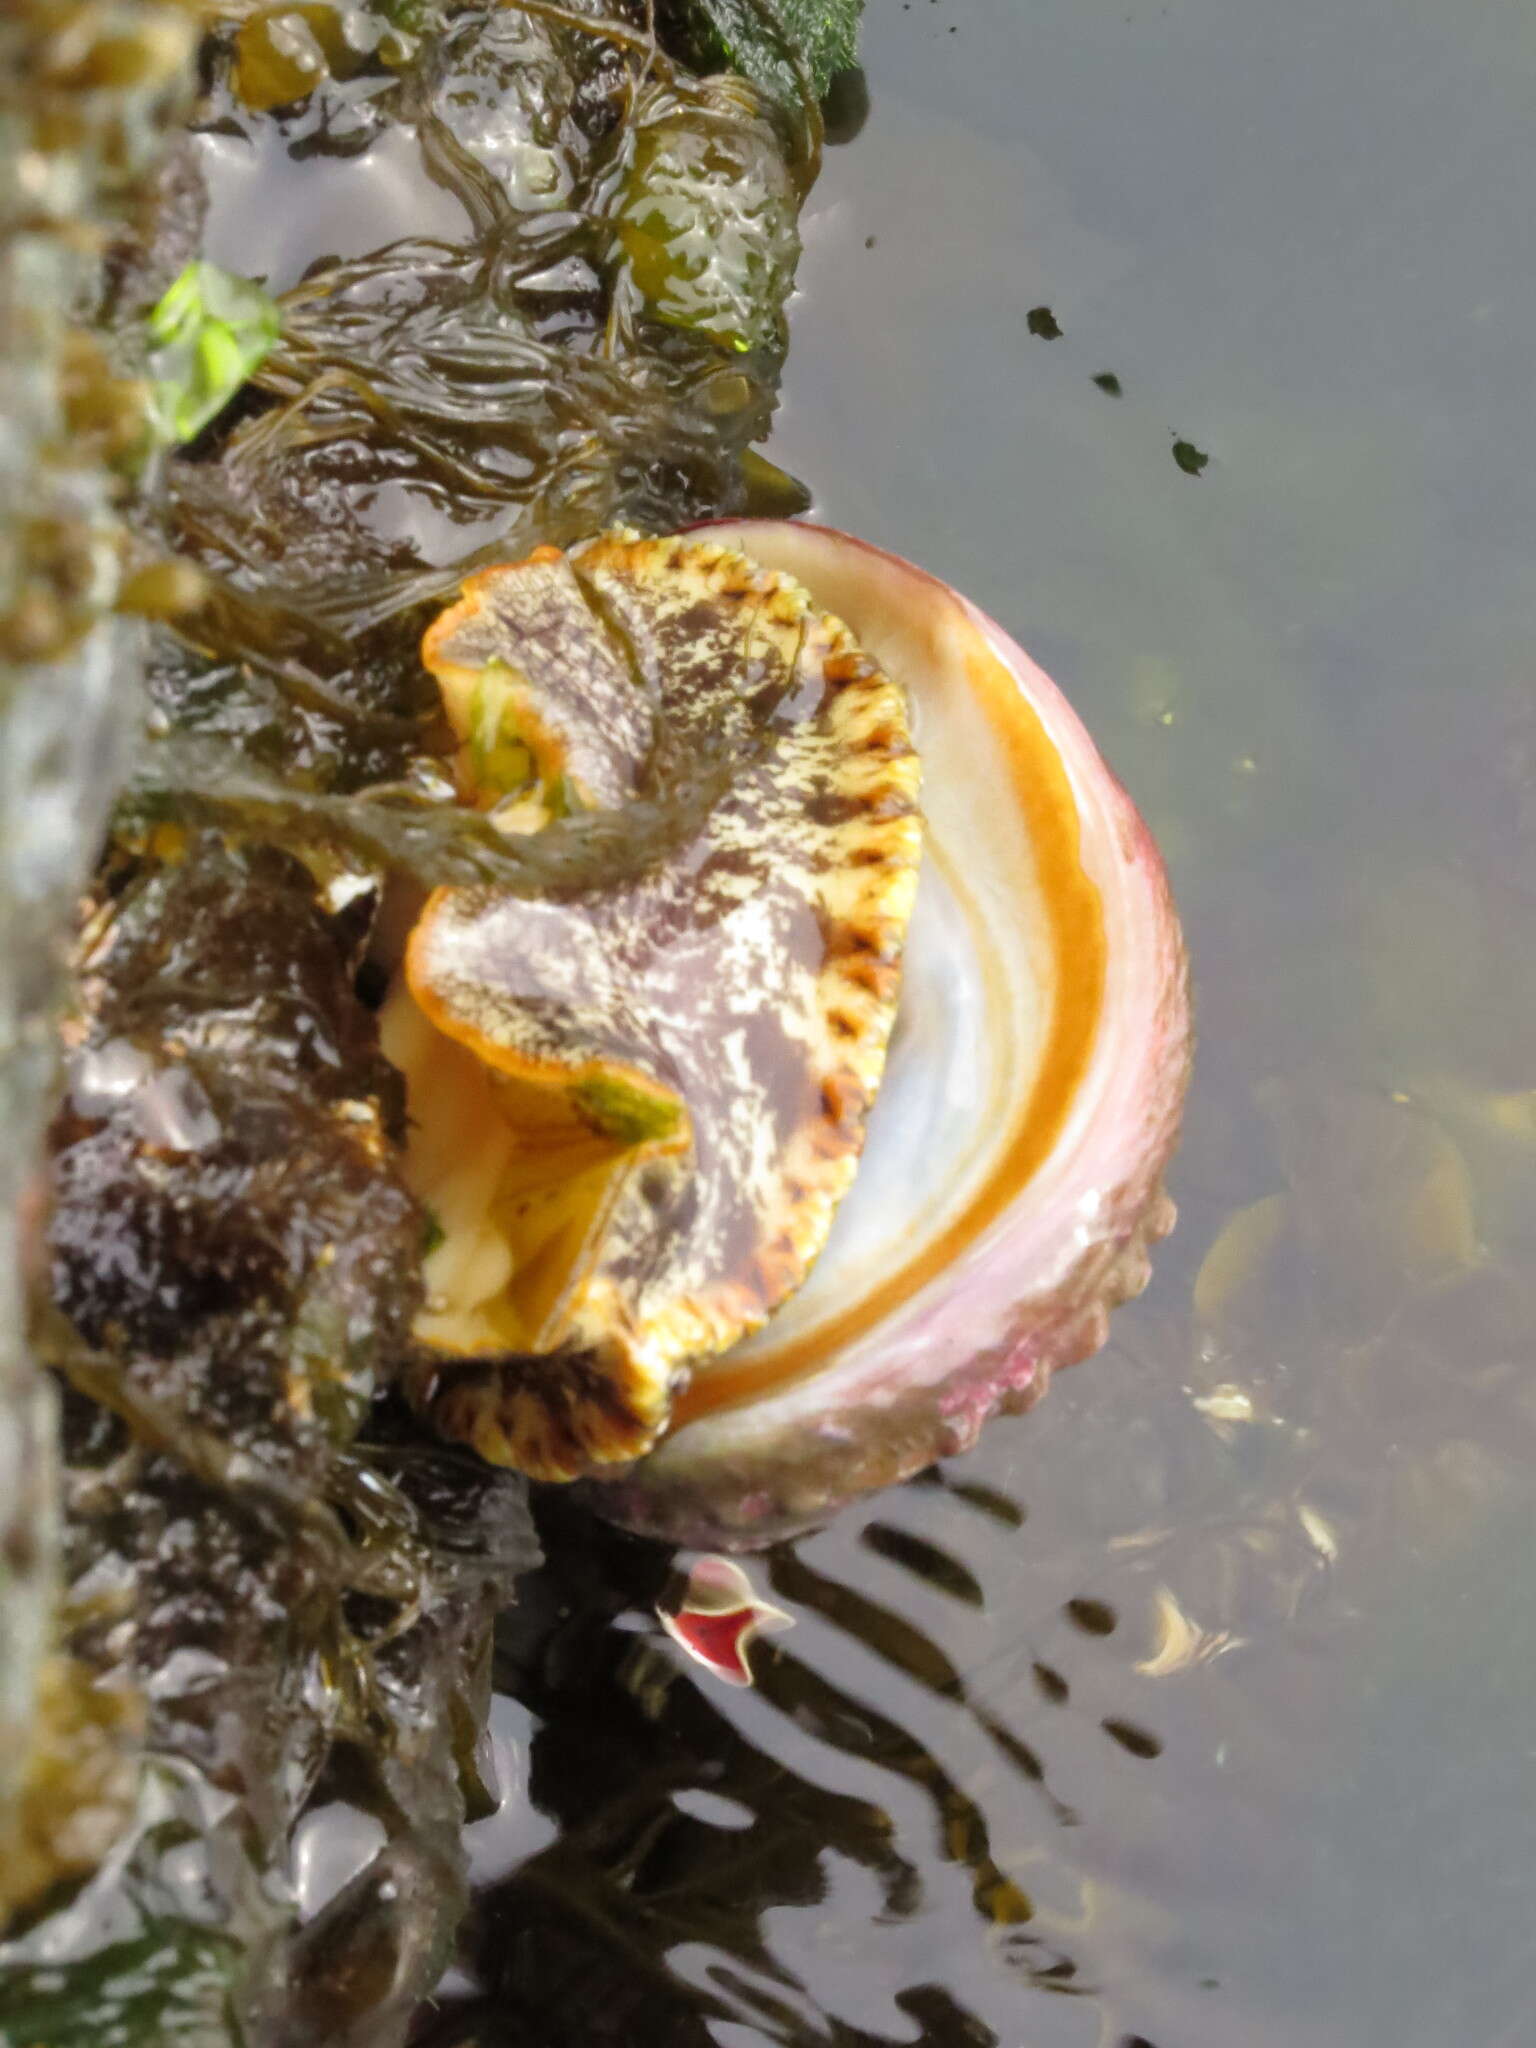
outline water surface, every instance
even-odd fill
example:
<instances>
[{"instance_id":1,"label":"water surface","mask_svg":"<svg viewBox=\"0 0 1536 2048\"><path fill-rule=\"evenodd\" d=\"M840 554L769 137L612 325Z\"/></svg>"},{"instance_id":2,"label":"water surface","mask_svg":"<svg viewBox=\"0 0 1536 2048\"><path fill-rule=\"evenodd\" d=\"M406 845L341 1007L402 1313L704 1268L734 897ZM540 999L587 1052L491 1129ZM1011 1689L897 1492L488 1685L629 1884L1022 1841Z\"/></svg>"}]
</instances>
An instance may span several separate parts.
<instances>
[{"instance_id":1,"label":"water surface","mask_svg":"<svg viewBox=\"0 0 1536 2048\"><path fill-rule=\"evenodd\" d=\"M1186 1140L1172 1175L1182 1223L1104 1353L961 1461L753 1567L798 1626L758 1649L759 1688L735 1695L682 1667L653 1624L666 1559L552 1509L548 1567L505 1635L497 1726L508 1804L472 1836L484 1888L461 1968L424 2038L448 2044L927 2044L949 2048L1514 2048L1532 2039L1536 1825L1536 1480L1536 796L1536 400L1536 18L1513 0L873 0L866 37L873 111L854 145L832 152L811 213L777 458L813 484L820 514L924 562L996 612L1068 690L1163 841L1191 935L1202 1043Z\"/></svg>"}]
</instances>

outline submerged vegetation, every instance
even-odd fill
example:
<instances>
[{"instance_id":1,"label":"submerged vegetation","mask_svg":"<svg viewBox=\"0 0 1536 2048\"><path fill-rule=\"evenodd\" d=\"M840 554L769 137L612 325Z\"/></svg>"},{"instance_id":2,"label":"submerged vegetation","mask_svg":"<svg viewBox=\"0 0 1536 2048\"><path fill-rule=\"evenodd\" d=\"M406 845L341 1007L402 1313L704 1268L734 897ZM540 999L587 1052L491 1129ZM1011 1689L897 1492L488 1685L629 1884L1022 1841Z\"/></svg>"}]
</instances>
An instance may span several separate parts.
<instances>
[{"instance_id":1,"label":"submerged vegetation","mask_svg":"<svg viewBox=\"0 0 1536 2048\"><path fill-rule=\"evenodd\" d=\"M654 748L630 800L509 843L476 814L447 805L449 736L416 654L425 617L468 568L625 519L662 528L795 495L753 451L774 407L800 202L816 169L819 88L848 53L853 13L757 0L658 11L638 0L513 0L501 7L384 0L366 6L223 7L204 30L189 129L140 188L92 286L93 257L63 270L48 303L53 362L89 362L79 387L112 429L82 505L125 505L131 538L77 587L89 536L72 539L52 584L12 547L0 604L11 657L69 659L119 726L135 717L133 644L148 631L148 727L88 899L75 956L37 1342L64 1384L62 1593L31 1803L6 1822L11 1925L0 1959L0 2043L388 2043L445 1965L464 1898L460 1827L495 1797L479 1761L491 1619L535 1555L520 1480L418 1438L392 1395L431 1223L399 1177L400 1083L378 1052L369 939L390 881L494 880L528 894L631 874L687 831L733 771L729 750ZM365 165L377 149L403 168L394 202L356 179L356 252L246 282L204 255L230 150L268 166ZM21 1585L22 1537L6 1545L4 1716L25 1720L44 1634L46 1555ZM307 1812L340 1806L365 1833L356 1875L299 1919L291 1842ZM124 3L123 25L161 51L160 98L133 115L151 137L187 44L185 19ZM0 1428L45 1413L15 1364L0 1383ZM41 445L0 442L14 494L40 473ZM64 19L41 3L18 18L48 63ZM84 809L48 900L55 921L78 877ZM60 103L94 118L112 78L80 75ZM458 209L453 232L420 232L421 195ZM92 626L115 595L154 626ZM63 161L81 169L89 136L66 122ZM61 322L95 295L89 342ZM61 234L83 202L72 185L57 204ZM29 1543L46 1524L30 1500L18 1524ZM34 1028L52 991L26 997Z\"/></svg>"}]
</instances>

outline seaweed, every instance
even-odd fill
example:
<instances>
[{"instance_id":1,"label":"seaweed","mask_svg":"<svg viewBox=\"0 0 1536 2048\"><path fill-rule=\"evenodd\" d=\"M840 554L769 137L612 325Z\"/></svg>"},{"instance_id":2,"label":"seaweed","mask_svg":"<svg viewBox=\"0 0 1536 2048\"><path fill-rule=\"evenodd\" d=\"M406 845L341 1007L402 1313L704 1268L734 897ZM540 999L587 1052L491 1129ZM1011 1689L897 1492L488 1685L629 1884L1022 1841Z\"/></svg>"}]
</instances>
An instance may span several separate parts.
<instances>
[{"instance_id":1,"label":"seaweed","mask_svg":"<svg viewBox=\"0 0 1536 2048\"><path fill-rule=\"evenodd\" d=\"M78 969L82 1005L69 1024L68 1090L54 1131L51 1298L87 1346L116 1352L123 1381L234 1449L256 1442L266 1469L312 1481L334 1442L353 1434L413 1304L396 1275L411 1264L420 1219L392 1170L387 1138L404 1120L399 1081L376 1050L369 1015L353 992L349 961L303 867L272 848L233 849L193 838L177 860L145 865L89 923Z\"/></svg>"},{"instance_id":2,"label":"seaweed","mask_svg":"<svg viewBox=\"0 0 1536 2048\"><path fill-rule=\"evenodd\" d=\"M367 955L387 887L482 880L528 895L605 887L675 850L771 731L736 732L686 749L660 738L631 801L515 842L454 801L447 734L417 654L423 622L468 569L621 521L667 528L795 488L751 451L773 410L799 207L820 137L814 106L691 75L637 0L512 0L505 8L388 0L370 6L234 7L207 29L192 133L140 197L95 289L94 390L136 390L113 444L135 531L120 578L148 656L148 718L84 911L65 1026L66 1088L54 1120L42 1346L64 1390L64 1590L54 1634L62 1720L110 1793L89 1846L41 1859L0 1954L0 2044L99 2038L216 2046L396 2041L447 1958L465 1899L460 1827L491 1795L479 1776L491 1622L536 1554L519 1480L420 1437L395 1397L430 1222L400 1182L401 1085L379 1053ZM230 286L225 309L253 311L262 347L221 360L174 424L186 445L149 459L142 398L166 343L165 295L202 255L211 134L342 165L403 136L423 182L457 200L463 231L428 239L386 222L373 249L265 283L281 318L275 340L261 299ZM358 1874L301 1920L295 1894L295 1839L367 1820Z\"/></svg>"},{"instance_id":3,"label":"seaweed","mask_svg":"<svg viewBox=\"0 0 1536 2048\"><path fill-rule=\"evenodd\" d=\"M519 1488L430 1448L390 1442L387 1415L370 1418L369 1442L335 1454L317 1491L289 1496L260 1455L226 1456L218 1478L199 1473L197 1436L167 1410L152 1418L131 1398L127 1422L85 1393L72 1393L67 1405L70 1647L100 1688L138 1691L149 1708L134 1820L94 1877L40 1902L41 1919L10 1942L0 1974L0 2041L114 2039L159 2044L169 2026L156 1997L118 2009L126 1988L170 1991L190 1956L218 1960L216 2012L196 2012L209 2048L270 2041L382 2042L396 2036L446 1958L466 1898L459 1838L467 1794L481 1801L472 1744L484 1710L487 1631L513 1580L536 1556ZM306 1926L296 1921L289 1844L304 1815L342 1803L375 1821L373 1855ZM137 1966L125 1984L121 1935L127 1925Z\"/></svg>"},{"instance_id":4,"label":"seaweed","mask_svg":"<svg viewBox=\"0 0 1536 2048\"><path fill-rule=\"evenodd\" d=\"M400 1438L380 1402L413 1303L421 1217L394 1169L401 1094L352 983L365 923L325 912L308 871L276 848L186 836L173 858L119 859L105 872L80 952L66 1095L54 1128L54 1200L48 1235L55 1314L44 1340L68 1383L65 1648L99 1695L143 1700L145 1765L137 1814L103 1869L13 1944L0 1977L0 2022L49 2009L56 2037L117 2012L127 2040L164 2038L160 1965L166 1955L218 1956L228 2027L195 2003L189 2040L273 2039L294 2002L335 2000L338 1972L371 2039L387 2039L443 1957L463 1900L458 1842L489 1621L534 1553L519 1487ZM355 1885L392 1892L400 1907L306 1949L285 1900L288 1840L339 1773L383 1823L385 1841ZM109 1935L127 1912L144 1926L129 1974Z\"/></svg>"},{"instance_id":5,"label":"seaweed","mask_svg":"<svg viewBox=\"0 0 1536 2048\"><path fill-rule=\"evenodd\" d=\"M364 878L395 871L427 886L490 883L519 896L555 895L608 887L650 867L689 839L752 753L771 743L771 736L759 733L744 743L738 734L701 743L694 760L655 761L645 790L621 807L559 818L534 837L508 837L482 814L445 805L440 783L376 783L354 794L306 789L286 782L219 744L180 739L156 749L130 781L119 815L124 829L145 828L169 815L231 830L305 854L351 864Z\"/></svg>"},{"instance_id":6,"label":"seaweed","mask_svg":"<svg viewBox=\"0 0 1536 2048\"><path fill-rule=\"evenodd\" d=\"M60 992L68 926L139 710L133 680L139 628L110 614L122 584L120 510L144 427L143 390L115 374L100 343L73 325L74 307L89 291L100 239L131 200L178 105L191 25L172 7L128 0L84 12L59 0L13 0L0 14L0 960L0 1108L8 1138L0 1178L0 1920L18 1893L78 1859L79 1840L51 1845L48 1814L94 1785L89 1759L72 1783L67 1751L75 1732L89 1749L90 1715L73 1715L74 1690L47 1660L57 1545L55 1414L52 1394L27 1341L24 1310L42 1183L35 1149L57 1073L51 1019Z\"/></svg>"},{"instance_id":7,"label":"seaweed","mask_svg":"<svg viewBox=\"0 0 1536 2048\"><path fill-rule=\"evenodd\" d=\"M416 647L425 620L467 570L624 521L660 528L748 507L757 466L744 460L769 423L784 342L782 307L794 270L796 196L783 168L775 119L744 83L686 78L637 27L619 43L592 8L544 10L521 0L509 7L459 9L397 64L317 80L305 97L299 148L344 159L393 122L414 134L422 178L458 199L466 226L460 240L395 239L364 255L325 263L280 296L282 331L227 420L170 466L154 533L206 576L204 599L163 638L151 672L160 729L224 730L302 788L352 789L418 774L433 737ZM201 127L249 134L284 118L242 106L240 48L252 22L214 36ZM665 197L647 197L662 152L693 149L697 175L670 173ZM119 319L144 318L144 285L117 291ZM653 232L658 206L679 225L671 242ZM714 249L704 277L691 253L703 235Z\"/></svg>"},{"instance_id":8,"label":"seaweed","mask_svg":"<svg viewBox=\"0 0 1536 2048\"><path fill-rule=\"evenodd\" d=\"M668 0L680 30L693 36L694 46L717 62L726 62L793 107L807 97L824 98L835 76L856 64L859 22L864 0Z\"/></svg>"}]
</instances>

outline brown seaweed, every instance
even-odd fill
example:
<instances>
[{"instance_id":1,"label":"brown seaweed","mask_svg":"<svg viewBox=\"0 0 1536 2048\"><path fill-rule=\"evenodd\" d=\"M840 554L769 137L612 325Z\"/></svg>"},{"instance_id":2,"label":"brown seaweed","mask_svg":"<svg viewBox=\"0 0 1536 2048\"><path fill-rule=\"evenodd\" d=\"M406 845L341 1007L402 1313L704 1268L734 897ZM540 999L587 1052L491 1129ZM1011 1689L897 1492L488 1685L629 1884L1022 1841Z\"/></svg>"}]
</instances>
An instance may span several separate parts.
<instances>
[{"instance_id":1,"label":"brown seaweed","mask_svg":"<svg viewBox=\"0 0 1536 2048\"><path fill-rule=\"evenodd\" d=\"M534 1551L519 1489L405 1442L376 1402L411 1305L422 1218L396 1175L388 1138L399 1126L398 1089L351 983L358 933L321 911L310 875L280 851L192 839L179 857L120 876L87 927L67 1092L55 1133L55 1200L50 1232L58 1360L69 1381L68 1648L99 1690L145 1699L147 1773L134 1828L85 1893L49 1924L50 1953L73 1953L87 1985L110 1966L92 1940L109 1900L173 1947L201 1934L224 1956L233 2039L279 2037L293 2006L333 2004L366 1948L370 1975L346 1986L354 2011L322 2037L382 2039L441 1961L462 1900L457 1837L473 1767L486 1627ZM347 1940L334 1926L358 1905L345 1893L328 1908L331 1939L296 1949L277 1881L299 1816L344 1781L349 1801L382 1821L385 1840L354 1888L398 1903ZM192 1833L206 1848L194 1883L167 1878L166 1857ZM38 1995L34 1977L8 1977L0 1995L0 2029L9 1996Z\"/></svg>"},{"instance_id":2,"label":"brown seaweed","mask_svg":"<svg viewBox=\"0 0 1536 2048\"><path fill-rule=\"evenodd\" d=\"M42 1186L35 1151L57 1073L50 1018L61 989L67 930L140 706L133 683L141 633L136 622L110 615L123 584L119 516L143 428L143 392L115 374L99 341L71 324L104 238L144 177L179 102L192 25L174 6L127 0L85 12L55 0L16 0L0 12L0 958L0 1102L7 1138L0 1193L0 1913L49 1877L88 1861L114 1823L117 1743L131 1717L96 1711L65 1664L46 1662L58 1540L53 1398L26 1341L24 1302ZM93 1808L98 1824L54 1825L59 1809Z\"/></svg>"},{"instance_id":3,"label":"brown seaweed","mask_svg":"<svg viewBox=\"0 0 1536 2048\"><path fill-rule=\"evenodd\" d=\"M130 1703L143 1746L134 1809L94 1876L85 1858L31 1904L0 1955L0 2042L117 2036L128 2042L387 2044L441 1968L463 1900L460 1824L488 1798L476 1765L490 1619L534 1554L519 1481L417 1440L389 1393L417 1296L424 1219L397 1178L398 1083L379 1057L362 956L385 873L546 893L598 886L658 859L705 811L763 733L688 752L659 742L632 801L516 846L448 801L447 744L416 650L430 606L474 561L625 518L667 527L749 503L782 355L796 205L817 127L733 84L695 80L658 46L643 6L515 0L504 9L387 0L362 10L234 8L207 35L193 138L171 157L103 271L98 347L112 377L143 377L147 313L201 246L218 182L204 140L232 136L289 160L346 163L386 136L407 138L423 185L454 196L463 230L424 241L409 218L381 221L374 247L282 279L283 337L248 388L184 450L140 472L131 586L152 627L149 726L95 886L80 944L66 1095L55 1124L49 1349L68 1387L64 1644L90 1697ZM645 133L698 139L713 207L736 172L750 194L710 318L681 323L665 246L638 269L619 217L644 205ZM296 1923L289 1865L294 1832L319 1810L371 1816L383 1845L306 1926Z\"/></svg>"}]
</instances>

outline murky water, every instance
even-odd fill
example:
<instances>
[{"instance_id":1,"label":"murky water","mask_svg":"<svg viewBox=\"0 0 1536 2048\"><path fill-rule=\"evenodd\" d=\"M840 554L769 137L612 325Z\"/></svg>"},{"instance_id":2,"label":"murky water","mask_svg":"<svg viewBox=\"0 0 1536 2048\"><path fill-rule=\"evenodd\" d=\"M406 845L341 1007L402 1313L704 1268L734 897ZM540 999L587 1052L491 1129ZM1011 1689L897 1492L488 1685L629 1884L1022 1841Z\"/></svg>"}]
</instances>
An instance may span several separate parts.
<instances>
[{"instance_id":1,"label":"murky water","mask_svg":"<svg viewBox=\"0 0 1536 2048\"><path fill-rule=\"evenodd\" d=\"M1534 2038L1536 1811L1536 1481L1536 584L1529 561L1536 516L1536 22L1520 0L873 0L867 33L873 112L855 147L833 153L812 213L778 457L814 483L820 512L946 574L999 615L1066 686L1164 842L1191 933L1203 1041L1175 1185L1183 1216L1146 1298L1119 1313L1111 1348L966 1460L753 1567L798 1626L757 1649L758 1689L734 1694L681 1664L651 1615L667 1560L552 1508L553 1556L506 1633L495 1731L508 1799L472 1836L483 1890L461 1969L423 2033L433 2045L934 2043L936 2048L1516 2048Z\"/></svg>"}]
</instances>

